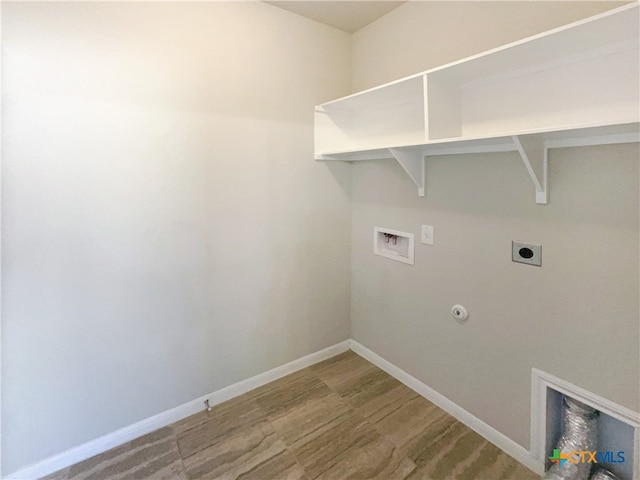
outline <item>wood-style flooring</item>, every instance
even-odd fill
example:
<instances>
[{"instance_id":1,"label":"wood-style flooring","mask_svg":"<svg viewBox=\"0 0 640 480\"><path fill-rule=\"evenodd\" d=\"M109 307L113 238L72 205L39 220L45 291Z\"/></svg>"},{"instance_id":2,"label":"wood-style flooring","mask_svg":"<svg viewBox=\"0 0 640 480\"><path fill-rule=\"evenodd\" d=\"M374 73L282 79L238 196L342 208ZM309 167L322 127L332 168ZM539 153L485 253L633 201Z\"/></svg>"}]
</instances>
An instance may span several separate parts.
<instances>
[{"instance_id":1,"label":"wood-style flooring","mask_svg":"<svg viewBox=\"0 0 640 480\"><path fill-rule=\"evenodd\" d=\"M202 412L49 476L47 480L184 480L188 479L253 480L329 480L352 479L409 480L533 480L539 477L502 451L440 409L361 357L349 351L271 383L215 407L209 412Z\"/></svg>"}]
</instances>

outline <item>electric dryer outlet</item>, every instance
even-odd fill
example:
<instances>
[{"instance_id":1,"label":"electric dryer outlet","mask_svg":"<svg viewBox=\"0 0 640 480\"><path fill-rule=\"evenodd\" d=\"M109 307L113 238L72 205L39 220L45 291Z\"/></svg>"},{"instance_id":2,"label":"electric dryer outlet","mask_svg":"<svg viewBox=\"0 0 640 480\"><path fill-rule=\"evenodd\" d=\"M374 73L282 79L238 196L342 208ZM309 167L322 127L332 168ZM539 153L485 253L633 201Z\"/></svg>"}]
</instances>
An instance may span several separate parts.
<instances>
[{"instance_id":1,"label":"electric dryer outlet","mask_svg":"<svg viewBox=\"0 0 640 480\"><path fill-rule=\"evenodd\" d=\"M541 251L542 245L529 243L512 241L512 261L540 267L541 265Z\"/></svg>"}]
</instances>

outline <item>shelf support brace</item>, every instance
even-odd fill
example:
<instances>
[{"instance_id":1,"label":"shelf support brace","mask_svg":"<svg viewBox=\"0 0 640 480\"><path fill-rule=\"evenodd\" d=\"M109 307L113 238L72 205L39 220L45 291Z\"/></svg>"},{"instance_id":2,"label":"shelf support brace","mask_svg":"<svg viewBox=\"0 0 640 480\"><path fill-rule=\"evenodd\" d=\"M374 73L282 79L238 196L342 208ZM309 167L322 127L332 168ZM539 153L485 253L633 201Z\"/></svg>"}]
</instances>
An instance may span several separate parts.
<instances>
[{"instance_id":1,"label":"shelf support brace","mask_svg":"<svg viewBox=\"0 0 640 480\"><path fill-rule=\"evenodd\" d=\"M418 194L420 197L424 197L425 191L425 168L424 155L422 151L415 149L389 148L390 153L398 162L413 181L418 188Z\"/></svg>"},{"instance_id":2,"label":"shelf support brace","mask_svg":"<svg viewBox=\"0 0 640 480\"><path fill-rule=\"evenodd\" d=\"M529 175L534 185L536 193L536 198L535 200L537 204L548 204L548 148L544 141L538 137L529 135L523 136L511 136L517 150L521 157Z\"/></svg>"}]
</instances>

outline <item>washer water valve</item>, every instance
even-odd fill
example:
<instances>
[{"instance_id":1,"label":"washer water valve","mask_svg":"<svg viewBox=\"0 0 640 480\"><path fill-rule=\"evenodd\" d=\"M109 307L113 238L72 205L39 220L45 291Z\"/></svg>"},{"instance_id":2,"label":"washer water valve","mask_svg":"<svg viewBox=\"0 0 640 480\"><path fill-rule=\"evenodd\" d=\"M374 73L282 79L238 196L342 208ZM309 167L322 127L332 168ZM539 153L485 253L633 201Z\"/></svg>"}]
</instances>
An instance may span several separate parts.
<instances>
[{"instance_id":1,"label":"washer water valve","mask_svg":"<svg viewBox=\"0 0 640 480\"><path fill-rule=\"evenodd\" d=\"M467 310L463 305L457 304L452 306L451 311L453 317L458 320L464 320L468 319L469 314Z\"/></svg>"}]
</instances>

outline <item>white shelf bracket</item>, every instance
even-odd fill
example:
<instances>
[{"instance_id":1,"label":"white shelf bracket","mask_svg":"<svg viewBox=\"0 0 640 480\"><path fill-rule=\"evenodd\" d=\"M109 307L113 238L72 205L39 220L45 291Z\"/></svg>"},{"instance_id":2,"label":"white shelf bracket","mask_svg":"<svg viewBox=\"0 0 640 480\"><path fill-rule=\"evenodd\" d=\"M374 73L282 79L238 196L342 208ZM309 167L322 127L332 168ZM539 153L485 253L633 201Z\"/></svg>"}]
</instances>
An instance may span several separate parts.
<instances>
[{"instance_id":1,"label":"white shelf bracket","mask_svg":"<svg viewBox=\"0 0 640 480\"><path fill-rule=\"evenodd\" d=\"M548 204L548 148L543 139L536 136L527 135L529 136L512 136L513 141L516 148L521 157L529 175L534 185L536 194L535 200L537 204Z\"/></svg>"},{"instance_id":2,"label":"white shelf bracket","mask_svg":"<svg viewBox=\"0 0 640 480\"><path fill-rule=\"evenodd\" d=\"M390 153L398 162L413 181L418 188L418 194L420 197L424 197L425 191L425 168L424 155L421 150L400 148L389 148Z\"/></svg>"}]
</instances>

